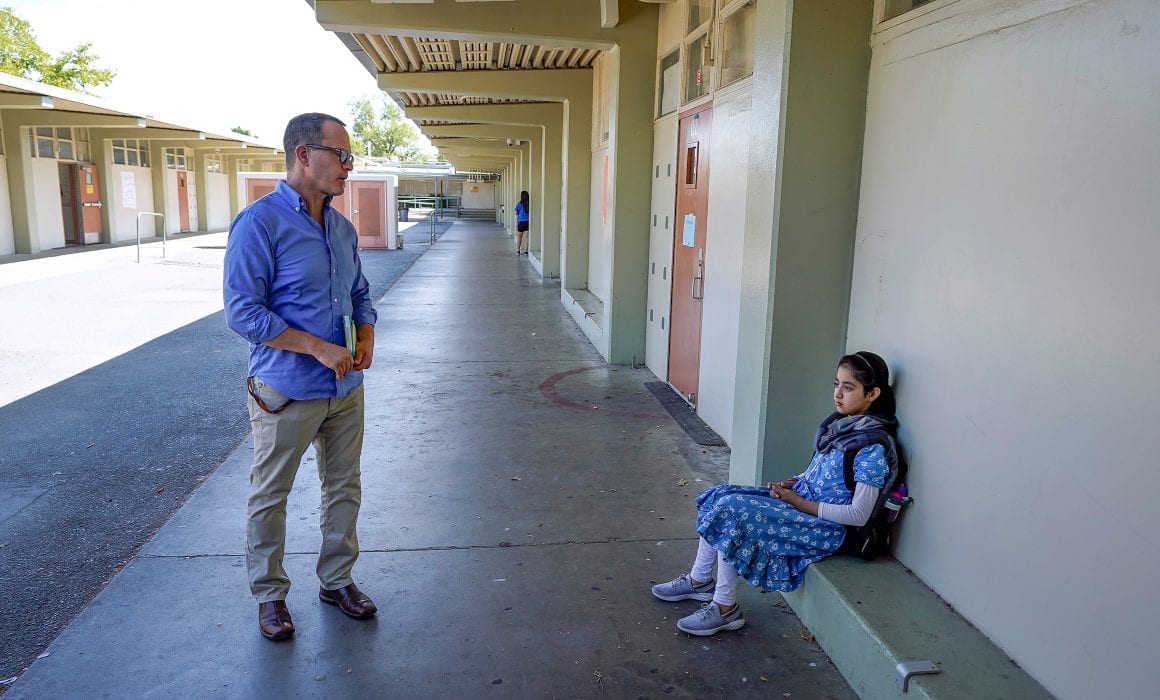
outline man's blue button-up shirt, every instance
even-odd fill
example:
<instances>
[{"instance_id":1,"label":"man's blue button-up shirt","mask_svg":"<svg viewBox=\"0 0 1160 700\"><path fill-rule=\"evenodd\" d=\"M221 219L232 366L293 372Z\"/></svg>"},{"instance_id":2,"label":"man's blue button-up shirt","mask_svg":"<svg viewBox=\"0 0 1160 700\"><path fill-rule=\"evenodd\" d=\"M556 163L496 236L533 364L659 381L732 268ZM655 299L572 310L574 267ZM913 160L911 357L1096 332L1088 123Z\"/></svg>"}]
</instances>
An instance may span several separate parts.
<instances>
[{"instance_id":1,"label":"man's blue button-up shirt","mask_svg":"<svg viewBox=\"0 0 1160 700\"><path fill-rule=\"evenodd\" d=\"M225 257L224 282L225 313L229 327L251 343L249 375L260 378L286 396L298 400L345 396L363 381L362 371L351 371L338 381L334 372L311 356L264 345L291 327L345 347L344 316L351 316L357 325L377 322L357 248L357 232L346 218L326 204L323 216L325 227L318 226L300 195L282 180L273 192L248 205L231 224Z\"/></svg>"}]
</instances>

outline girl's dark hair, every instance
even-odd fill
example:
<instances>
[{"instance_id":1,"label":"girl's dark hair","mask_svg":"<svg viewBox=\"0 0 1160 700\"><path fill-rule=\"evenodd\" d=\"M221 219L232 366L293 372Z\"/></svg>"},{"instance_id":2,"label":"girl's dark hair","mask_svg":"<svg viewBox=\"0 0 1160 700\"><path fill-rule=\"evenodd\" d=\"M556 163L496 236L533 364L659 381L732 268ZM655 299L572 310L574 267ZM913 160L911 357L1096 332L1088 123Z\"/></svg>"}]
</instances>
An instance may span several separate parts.
<instances>
[{"instance_id":1,"label":"girl's dark hair","mask_svg":"<svg viewBox=\"0 0 1160 700\"><path fill-rule=\"evenodd\" d=\"M521 191L520 196L520 201L524 206L526 210L529 205L529 195L528 191Z\"/></svg>"},{"instance_id":2,"label":"girl's dark hair","mask_svg":"<svg viewBox=\"0 0 1160 700\"><path fill-rule=\"evenodd\" d=\"M838 366L846 366L858 381L863 385L864 391L868 392L875 388L879 388L881 393L871 404L868 413L875 415L888 416L894 416L896 412L896 403L893 389L889 383L889 369L885 361L877 354L867 351L859 351L855 353L843 356L839 361Z\"/></svg>"}]
</instances>

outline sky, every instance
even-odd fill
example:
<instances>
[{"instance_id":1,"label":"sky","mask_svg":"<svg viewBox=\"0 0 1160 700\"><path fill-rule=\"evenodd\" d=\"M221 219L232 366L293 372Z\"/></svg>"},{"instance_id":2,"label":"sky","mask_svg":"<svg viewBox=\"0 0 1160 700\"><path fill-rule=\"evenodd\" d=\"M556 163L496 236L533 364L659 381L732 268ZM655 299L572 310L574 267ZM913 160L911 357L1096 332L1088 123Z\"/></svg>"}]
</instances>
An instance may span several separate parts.
<instances>
[{"instance_id":1,"label":"sky","mask_svg":"<svg viewBox=\"0 0 1160 700\"><path fill-rule=\"evenodd\" d=\"M29 23L41 47L53 54L91 41L100 66L117 72L111 85L88 90L118 108L205 131L224 133L234 126L245 127L266 143L280 145L285 124L293 115L314 110L329 113L349 123L349 102L354 98L380 95L374 77L354 58L337 36L320 28L306 0L67 0L0 0Z\"/></svg>"}]
</instances>

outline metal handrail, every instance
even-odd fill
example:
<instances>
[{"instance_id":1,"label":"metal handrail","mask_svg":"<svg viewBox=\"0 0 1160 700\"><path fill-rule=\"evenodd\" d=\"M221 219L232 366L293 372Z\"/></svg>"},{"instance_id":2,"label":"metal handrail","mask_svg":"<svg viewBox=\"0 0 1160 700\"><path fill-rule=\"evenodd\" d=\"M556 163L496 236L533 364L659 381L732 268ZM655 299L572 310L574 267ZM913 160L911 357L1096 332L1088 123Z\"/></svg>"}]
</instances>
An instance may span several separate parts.
<instances>
[{"instance_id":1,"label":"metal handrail","mask_svg":"<svg viewBox=\"0 0 1160 700\"><path fill-rule=\"evenodd\" d=\"M136 253L137 257L136 262L140 264L141 258L140 247L141 249L140 217L146 215L160 217L161 221L162 251L161 257L165 259L165 246L167 238L164 222L164 215L156 212L138 212L136 219Z\"/></svg>"}]
</instances>

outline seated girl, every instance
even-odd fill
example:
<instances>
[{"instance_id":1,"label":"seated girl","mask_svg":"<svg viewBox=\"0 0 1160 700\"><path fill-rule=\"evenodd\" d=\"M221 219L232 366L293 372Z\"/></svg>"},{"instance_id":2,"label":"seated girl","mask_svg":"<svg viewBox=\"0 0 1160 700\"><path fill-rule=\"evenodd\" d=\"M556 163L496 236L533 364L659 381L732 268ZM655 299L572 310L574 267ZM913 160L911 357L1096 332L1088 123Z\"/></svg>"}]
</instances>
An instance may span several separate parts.
<instances>
[{"instance_id":1,"label":"seated girl","mask_svg":"<svg viewBox=\"0 0 1160 700\"><path fill-rule=\"evenodd\" d=\"M696 559L689 573L651 588L654 596L663 601L699 600L708 601L699 611L677 621L678 629L702 637L740 628L746 623L736 599L735 588L738 577L766 591L793 591L801 585L806 566L839 550L845 536L845 525L862 526L870 516L890 468L897 468L895 401L885 360L873 353L864 351L841 357L834 382L834 413L823 421L815 437L813 459L801 475L763 487L721 485L709 488L697 499L699 543ZM854 492L849 491L844 477L845 453L857 449L854 461ZM717 581L711 576L714 561L717 565Z\"/></svg>"}]
</instances>

